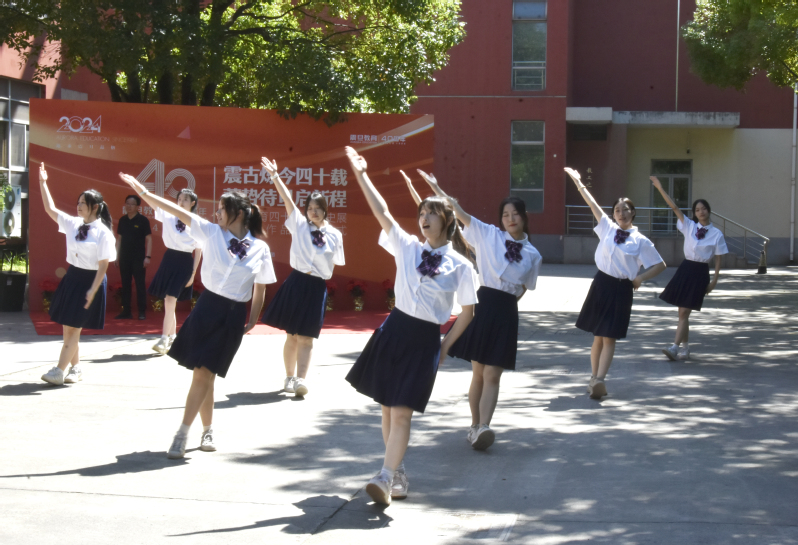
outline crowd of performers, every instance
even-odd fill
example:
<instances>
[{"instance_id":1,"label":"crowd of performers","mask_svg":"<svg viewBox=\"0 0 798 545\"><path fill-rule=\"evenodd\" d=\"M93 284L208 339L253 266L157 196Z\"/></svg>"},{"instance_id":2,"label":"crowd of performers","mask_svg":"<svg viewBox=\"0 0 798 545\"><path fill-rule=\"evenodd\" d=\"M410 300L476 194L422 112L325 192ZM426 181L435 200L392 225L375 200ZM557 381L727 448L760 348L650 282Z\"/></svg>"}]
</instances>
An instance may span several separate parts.
<instances>
[{"instance_id":1,"label":"crowd of performers","mask_svg":"<svg viewBox=\"0 0 798 545\"><path fill-rule=\"evenodd\" d=\"M448 355L471 361L473 373L468 394L472 423L466 438L474 449L485 450L496 440L491 426L503 370L515 370L519 319L517 301L535 287L542 258L528 240L527 214L523 200L510 196L499 203L498 227L471 216L439 186L433 175L418 171L436 195L421 200L408 177L402 172L418 208L419 237L403 230L390 213L388 205L368 177L366 160L350 147L345 150L369 208L380 225L379 244L396 259L395 307L369 340L345 378L358 391L380 404L385 455L382 469L365 487L372 500L383 505L407 496L408 479L403 460L408 445L413 412L423 413L431 395L439 365ZM181 424L166 455L178 459L185 455L189 429L198 413L203 425L199 450L216 451L212 427L215 378L225 377L244 336L257 324L267 284L276 282L270 249L265 241L260 211L243 192L231 191L219 198L215 224L195 214L198 196L189 190L181 191L175 203L151 193L131 175L119 175L155 211L167 250L148 292L166 301L163 334L152 349L170 356L193 373ZM292 271L260 318L262 322L287 332L283 353L286 374L283 390L298 396L308 395L307 375L314 345L323 325L327 293L325 280L331 278L335 265L345 265L342 233L327 222L327 202L320 192L311 193L302 210L293 203L273 161L263 157L262 165L272 178L287 210L286 226L291 235L290 262ZM635 205L627 198L617 200L610 219L592 197L574 169L565 169L598 220L594 230L600 239L595 255L597 271L575 326L594 335L588 393L596 401L607 395L606 379L618 340L627 337L634 291L667 267L651 242L634 227ZM63 326L63 344L58 363L41 378L56 385L81 381L79 342L82 328L103 329L105 313L107 269L116 258L111 216L101 194L91 189L78 196L77 217L56 209L46 184L48 177L44 164L40 167L40 184L45 210L66 236L68 269L51 300L50 317ZM722 233L710 223L710 205L702 198L693 203L692 220L684 216L653 176L651 181L677 216L677 227L684 236L684 260L660 297L680 309L675 343L662 351L671 361L689 359L689 317L692 310L700 310L705 296L717 285L721 255L728 252ZM187 297L199 262L204 290L178 333L174 311L176 302ZM462 311L442 341L439 327L450 320L456 295ZM709 261L715 260L714 276L710 282ZM251 299L249 317L245 306Z\"/></svg>"}]
</instances>

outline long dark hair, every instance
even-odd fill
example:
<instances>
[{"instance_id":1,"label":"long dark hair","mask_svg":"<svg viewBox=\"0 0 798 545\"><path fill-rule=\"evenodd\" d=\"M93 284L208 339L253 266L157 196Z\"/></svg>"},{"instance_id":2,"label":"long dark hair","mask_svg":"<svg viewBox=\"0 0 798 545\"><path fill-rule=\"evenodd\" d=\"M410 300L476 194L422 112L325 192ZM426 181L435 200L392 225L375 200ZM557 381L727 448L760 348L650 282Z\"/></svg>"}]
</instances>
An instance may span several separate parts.
<instances>
[{"instance_id":1,"label":"long dark hair","mask_svg":"<svg viewBox=\"0 0 798 545\"><path fill-rule=\"evenodd\" d=\"M259 208L257 205L251 203L248 197L243 191L237 190L232 190L222 195L220 199L229 221L235 221L240 210L243 214L244 223L252 234L254 236L260 238L266 238L262 228L262 219Z\"/></svg>"},{"instance_id":2,"label":"long dark hair","mask_svg":"<svg viewBox=\"0 0 798 545\"><path fill-rule=\"evenodd\" d=\"M499 207L499 226L500 230L505 231L502 220L505 206L509 204L513 205L517 212L522 217L523 225L523 232L529 235L528 224L528 219L526 211L525 202L517 197L511 196L502 200Z\"/></svg>"},{"instance_id":3,"label":"long dark hair","mask_svg":"<svg viewBox=\"0 0 798 545\"><path fill-rule=\"evenodd\" d=\"M692 219L695 219L696 215L695 211L696 207L699 203L704 205L706 207L708 214L712 215L711 214L711 208L708 202L704 199L696 199L692 206Z\"/></svg>"},{"instance_id":4,"label":"long dark hair","mask_svg":"<svg viewBox=\"0 0 798 545\"><path fill-rule=\"evenodd\" d=\"M425 206L432 212L436 214L442 218L444 225L448 224L446 235L447 240L452 242L454 249L469 260L473 265L474 263L469 246L462 234L455 216L454 209L450 202L446 199L435 196L431 196L422 200L418 207L418 216L419 218Z\"/></svg>"},{"instance_id":5,"label":"long dark hair","mask_svg":"<svg viewBox=\"0 0 798 545\"><path fill-rule=\"evenodd\" d=\"M322 193L318 191L314 190L311 194L306 200L305 204L304 209L305 218L307 219L307 213L310 203L314 202L323 210L324 214L324 219L326 220L328 212L328 205L326 199ZM307 221L310 222L309 218Z\"/></svg>"},{"instance_id":6,"label":"long dark hair","mask_svg":"<svg viewBox=\"0 0 798 545\"><path fill-rule=\"evenodd\" d=\"M636 218L636 211L634 203L631 199L624 197L620 197L613 205L613 217L614 215L614 208L619 204L626 204L629 206L630 210L633 214L632 221Z\"/></svg>"},{"instance_id":7,"label":"long dark hair","mask_svg":"<svg viewBox=\"0 0 798 545\"><path fill-rule=\"evenodd\" d=\"M190 211L194 213L198 205L198 197L196 193L188 188L183 188L185 189L180 190L178 194L178 199L180 194L184 194L188 196L192 203Z\"/></svg>"},{"instance_id":8,"label":"long dark hair","mask_svg":"<svg viewBox=\"0 0 798 545\"><path fill-rule=\"evenodd\" d=\"M97 218L101 219L102 223L112 230L112 219L107 205L104 201L103 196L97 191L93 189L90 189L85 191L81 194L84 198L89 209L93 210L95 205L97 205Z\"/></svg>"}]
</instances>

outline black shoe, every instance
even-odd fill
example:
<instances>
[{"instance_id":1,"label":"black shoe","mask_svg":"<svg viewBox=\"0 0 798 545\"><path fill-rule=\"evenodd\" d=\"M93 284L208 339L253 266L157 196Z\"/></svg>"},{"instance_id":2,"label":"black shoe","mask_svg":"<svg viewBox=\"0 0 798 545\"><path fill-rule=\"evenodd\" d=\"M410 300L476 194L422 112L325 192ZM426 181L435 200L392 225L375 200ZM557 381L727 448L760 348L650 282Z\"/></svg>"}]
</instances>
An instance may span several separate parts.
<instances>
[{"instance_id":1,"label":"black shoe","mask_svg":"<svg viewBox=\"0 0 798 545\"><path fill-rule=\"evenodd\" d=\"M145 320L146 318L145 313L143 312L139 312L138 319L141 320Z\"/></svg>"},{"instance_id":2,"label":"black shoe","mask_svg":"<svg viewBox=\"0 0 798 545\"><path fill-rule=\"evenodd\" d=\"M115 316L114 320L115 319L131 319L134 317L128 312L124 312L124 311L119 314L120 315Z\"/></svg>"}]
</instances>

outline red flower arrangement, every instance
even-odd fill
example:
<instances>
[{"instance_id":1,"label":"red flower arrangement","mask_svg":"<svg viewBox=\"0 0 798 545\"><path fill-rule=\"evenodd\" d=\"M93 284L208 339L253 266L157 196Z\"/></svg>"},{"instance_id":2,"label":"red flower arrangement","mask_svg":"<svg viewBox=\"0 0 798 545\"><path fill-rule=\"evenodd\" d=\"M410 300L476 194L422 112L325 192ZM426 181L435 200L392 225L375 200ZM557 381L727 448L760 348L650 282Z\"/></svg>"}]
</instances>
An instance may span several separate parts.
<instances>
[{"instance_id":1,"label":"red flower arrangement","mask_svg":"<svg viewBox=\"0 0 798 545\"><path fill-rule=\"evenodd\" d=\"M386 292L388 297L391 298L395 297L394 286L395 286L394 281L390 279L387 279L382 282L382 286L383 288Z\"/></svg>"},{"instance_id":2,"label":"red flower arrangement","mask_svg":"<svg viewBox=\"0 0 798 545\"><path fill-rule=\"evenodd\" d=\"M366 289L366 282L363 280L357 280L353 279L348 282L347 289L353 297L361 297L365 295Z\"/></svg>"},{"instance_id":3,"label":"red flower arrangement","mask_svg":"<svg viewBox=\"0 0 798 545\"><path fill-rule=\"evenodd\" d=\"M58 282L54 280L50 279L46 279L39 282L39 287L43 294L52 295L58 286Z\"/></svg>"},{"instance_id":4,"label":"red flower arrangement","mask_svg":"<svg viewBox=\"0 0 798 545\"><path fill-rule=\"evenodd\" d=\"M338 287L336 282L335 282L331 280L327 280L326 282L326 286L327 292L329 296L334 296L335 293Z\"/></svg>"},{"instance_id":5,"label":"red flower arrangement","mask_svg":"<svg viewBox=\"0 0 798 545\"><path fill-rule=\"evenodd\" d=\"M193 283L192 286L193 291L197 292L201 292L205 289L200 279L200 278L196 277L196 275Z\"/></svg>"}]
</instances>

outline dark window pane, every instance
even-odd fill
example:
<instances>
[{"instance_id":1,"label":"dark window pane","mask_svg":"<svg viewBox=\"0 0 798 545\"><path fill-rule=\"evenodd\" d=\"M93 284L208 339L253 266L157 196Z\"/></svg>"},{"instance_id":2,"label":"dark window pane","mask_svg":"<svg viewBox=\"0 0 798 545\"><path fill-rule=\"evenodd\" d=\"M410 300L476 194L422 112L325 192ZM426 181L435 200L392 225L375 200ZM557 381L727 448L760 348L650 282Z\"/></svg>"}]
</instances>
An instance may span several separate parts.
<instances>
[{"instance_id":1,"label":"dark window pane","mask_svg":"<svg viewBox=\"0 0 798 545\"><path fill-rule=\"evenodd\" d=\"M7 99L9 92L9 80L4 78L0 78L0 97L6 97Z\"/></svg>"},{"instance_id":2,"label":"dark window pane","mask_svg":"<svg viewBox=\"0 0 798 545\"><path fill-rule=\"evenodd\" d=\"M513 3L513 19L546 19L546 1L517 1Z\"/></svg>"},{"instance_id":3,"label":"dark window pane","mask_svg":"<svg viewBox=\"0 0 798 545\"><path fill-rule=\"evenodd\" d=\"M526 205L527 212L534 213L538 213L543 212L543 203L544 191L515 190L510 190L511 195L522 199Z\"/></svg>"},{"instance_id":4,"label":"dark window pane","mask_svg":"<svg viewBox=\"0 0 798 545\"><path fill-rule=\"evenodd\" d=\"M512 121L512 142L543 142L544 138L544 121Z\"/></svg>"},{"instance_id":5,"label":"dark window pane","mask_svg":"<svg viewBox=\"0 0 798 545\"><path fill-rule=\"evenodd\" d=\"M10 159L12 167L20 167L25 168L27 164L26 125L11 123L10 142Z\"/></svg>"},{"instance_id":6,"label":"dark window pane","mask_svg":"<svg viewBox=\"0 0 798 545\"><path fill-rule=\"evenodd\" d=\"M532 145L512 145L511 173L511 189L543 189L544 171L544 147Z\"/></svg>"},{"instance_id":7,"label":"dark window pane","mask_svg":"<svg viewBox=\"0 0 798 545\"><path fill-rule=\"evenodd\" d=\"M568 126L571 141L606 141L608 132L607 125L578 124L574 124Z\"/></svg>"},{"instance_id":8,"label":"dark window pane","mask_svg":"<svg viewBox=\"0 0 798 545\"><path fill-rule=\"evenodd\" d=\"M27 104L11 101L11 120L24 123L29 123L29 110L30 106Z\"/></svg>"},{"instance_id":9,"label":"dark window pane","mask_svg":"<svg viewBox=\"0 0 798 545\"><path fill-rule=\"evenodd\" d=\"M652 160L652 175L661 174L684 174L691 175L691 161L667 160Z\"/></svg>"},{"instance_id":10,"label":"dark window pane","mask_svg":"<svg viewBox=\"0 0 798 545\"><path fill-rule=\"evenodd\" d=\"M11 172L10 181L11 185L16 186L20 186L23 193L28 193L29 187L29 174L26 172Z\"/></svg>"},{"instance_id":11,"label":"dark window pane","mask_svg":"<svg viewBox=\"0 0 798 545\"><path fill-rule=\"evenodd\" d=\"M513 22L513 58L514 66L518 66L517 63L521 63L533 61L540 62L545 62L546 58L546 47L547 23L543 22L539 23L525 22Z\"/></svg>"},{"instance_id":12,"label":"dark window pane","mask_svg":"<svg viewBox=\"0 0 798 545\"><path fill-rule=\"evenodd\" d=\"M28 83L15 80L10 80L11 99L28 101L31 98L39 98L39 86Z\"/></svg>"},{"instance_id":13,"label":"dark window pane","mask_svg":"<svg viewBox=\"0 0 798 545\"><path fill-rule=\"evenodd\" d=\"M0 167L8 168L8 122L0 122Z\"/></svg>"},{"instance_id":14,"label":"dark window pane","mask_svg":"<svg viewBox=\"0 0 798 545\"><path fill-rule=\"evenodd\" d=\"M685 177L673 177L673 199L676 205L681 208L688 208L691 204L689 201L690 179Z\"/></svg>"},{"instance_id":15,"label":"dark window pane","mask_svg":"<svg viewBox=\"0 0 798 545\"><path fill-rule=\"evenodd\" d=\"M8 118L8 101L0 99L0 118ZM2 87L3 83L1 81L0 83L0 87Z\"/></svg>"}]
</instances>

